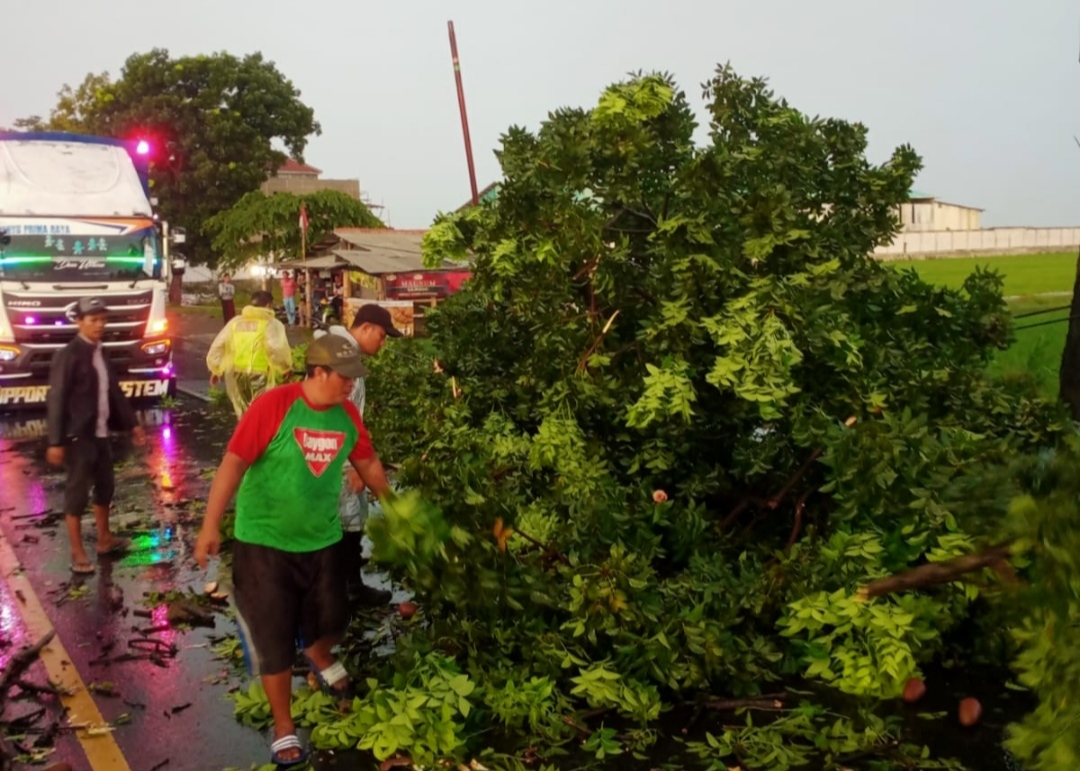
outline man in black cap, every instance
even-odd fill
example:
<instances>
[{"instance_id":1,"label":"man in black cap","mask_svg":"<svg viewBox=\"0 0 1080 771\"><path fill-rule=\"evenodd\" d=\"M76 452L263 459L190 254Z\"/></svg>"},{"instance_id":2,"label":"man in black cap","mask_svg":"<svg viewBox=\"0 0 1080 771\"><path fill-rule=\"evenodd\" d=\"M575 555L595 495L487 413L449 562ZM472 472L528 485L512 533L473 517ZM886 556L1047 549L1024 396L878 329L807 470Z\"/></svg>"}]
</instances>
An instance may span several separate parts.
<instances>
[{"instance_id":1,"label":"man in black cap","mask_svg":"<svg viewBox=\"0 0 1080 771\"><path fill-rule=\"evenodd\" d=\"M120 389L116 374L103 354L102 345L108 310L102 298L84 297L77 302L74 314L79 331L77 336L53 356L50 372L50 386L47 398L48 462L57 466L66 464L68 471L64 509L72 556L71 570L79 575L93 573L95 569L82 543L81 520L93 489L93 510L97 532L97 552L99 557L121 553L130 547L130 541L113 535L109 527L109 516L115 485L112 454L109 439L109 429L131 432L136 445L145 444L145 435L127 399Z\"/></svg>"},{"instance_id":2,"label":"man in black cap","mask_svg":"<svg viewBox=\"0 0 1080 771\"><path fill-rule=\"evenodd\" d=\"M368 503L361 479L351 467L346 467L346 483L342 485L339 507L343 530L342 548L347 580L352 594L359 603L373 606L384 605L392 600L391 592L370 587L363 583L360 558L365 525L368 517ZM404 334L393 325L391 314L386 308L374 303L365 303L358 308L349 329L342 326L329 327L329 335L340 337L354 344L364 356L375 355L389 337L401 338ZM366 399L365 378L356 378L350 399L363 417Z\"/></svg>"}]
</instances>

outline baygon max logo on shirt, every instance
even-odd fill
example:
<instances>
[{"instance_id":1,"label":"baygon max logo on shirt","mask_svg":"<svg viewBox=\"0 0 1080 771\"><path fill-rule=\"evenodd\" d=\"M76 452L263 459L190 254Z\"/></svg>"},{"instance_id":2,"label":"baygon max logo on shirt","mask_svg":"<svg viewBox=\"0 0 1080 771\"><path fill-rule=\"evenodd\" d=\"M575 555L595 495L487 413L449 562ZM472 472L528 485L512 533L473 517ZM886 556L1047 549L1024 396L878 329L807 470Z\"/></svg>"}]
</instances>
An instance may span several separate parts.
<instances>
[{"instance_id":1,"label":"baygon max logo on shirt","mask_svg":"<svg viewBox=\"0 0 1080 771\"><path fill-rule=\"evenodd\" d=\"M346 435L342 432L312 430L301 428L295 428L294 434L309 468L315 477L320 477L335 459L343 447Z\"/></svg>"}]
</instances>

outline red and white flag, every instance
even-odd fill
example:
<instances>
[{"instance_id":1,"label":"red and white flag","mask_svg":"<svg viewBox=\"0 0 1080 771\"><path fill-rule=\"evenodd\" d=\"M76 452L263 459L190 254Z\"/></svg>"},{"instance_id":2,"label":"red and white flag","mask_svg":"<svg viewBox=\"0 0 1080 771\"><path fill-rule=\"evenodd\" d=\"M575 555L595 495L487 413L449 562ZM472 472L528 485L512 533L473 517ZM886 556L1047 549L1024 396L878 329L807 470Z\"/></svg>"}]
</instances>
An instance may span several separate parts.
<instances>
[{"instance_id":1,"label":"red and white flag","mask_svg":"<svg viewBox=\"0 0 1080 771\"><path fill-rule=\"evenodd\" d=\"M308 218L306 208L306 203L302 203L299 218L299 225L302 232L306 235L308 228Z\"/></svg>"}]
</instances>

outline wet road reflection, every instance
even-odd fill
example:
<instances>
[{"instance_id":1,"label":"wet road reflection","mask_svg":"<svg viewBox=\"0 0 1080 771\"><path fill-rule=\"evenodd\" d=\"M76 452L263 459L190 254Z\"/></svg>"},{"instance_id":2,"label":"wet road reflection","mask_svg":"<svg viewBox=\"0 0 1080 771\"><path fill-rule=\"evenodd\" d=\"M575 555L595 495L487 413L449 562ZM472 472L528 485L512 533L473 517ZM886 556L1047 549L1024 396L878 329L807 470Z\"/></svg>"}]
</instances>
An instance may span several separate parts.
<instances>
[{"instance_id":1,"label":"wet road reflection","mask_svg":"<svg viewBox=\"0 0 1080 771\"><path fill-rule=\"evenodd\" d=\"M133 769L149 768L167 760L172 769L219 769L232 766L245 768L267 757L266 738L234 721L221 664L210 650L214 642L235 629L223 612L192 620L176 613L177 597L192 588L201 594L204 576L193 564L191 553L210 480L233 424L216 418L196 403L184 402L179 408L144 410L139 414L148 436L148 447L139 450L122 438L115 440L117 490L112 519L114 531L132 538L132 549L120 559L98 559L95 575L72 576L62 511L63 473L44 464L46 423L39 414L0 416L0 526L11 543L33 587L105 719L118 725L113 734ZM0 640L13 643L0 646L0 667L24 641L16 601L0 582ZM92 517L87 513L82 522L88 550L95 544Z\"/></svg>"}]
</instances>

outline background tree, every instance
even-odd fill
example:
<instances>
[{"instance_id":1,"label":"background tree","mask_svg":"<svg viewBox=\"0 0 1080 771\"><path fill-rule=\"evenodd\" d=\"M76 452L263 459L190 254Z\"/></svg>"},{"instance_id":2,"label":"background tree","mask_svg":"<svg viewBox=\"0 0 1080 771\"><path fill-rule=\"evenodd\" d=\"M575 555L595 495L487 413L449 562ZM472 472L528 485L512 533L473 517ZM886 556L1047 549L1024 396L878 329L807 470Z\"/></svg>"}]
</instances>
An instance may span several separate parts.
<instances>
[{"instance_id":1,"label":"background tree","mask_svg":"<svg viewBox=\"0 0 1080 771\"><path fill-rule=\"evenodd\" d=\"M48 122L34 117L21 122L23 128L49 128L128 138L145 137L151 141L154 154L152 180L163 217L188 230L187 254L193 263L214 263L211 240L202 230L207 218L234 205L245 194L255 190L288 156L275 146L282 146L299 161L310 135L322 133L311 108L304 105L294 84L258 52L241 58L226 53L172 58L166 50L156 49L129 57L115 83L105 74L88 76L78 88L63 87Z\"/></svg>"},{"instance_id":2,"label":"background tree","mask_svg":"<svg viewBox=\"0 0 1080 771\"><path fill-rule=\"evenodd\" d=\"M57 105L51 110L48 120L36 115L14 121L15 128L24 131L59 131L77 133L86 133L90 131L91 120L99 105L107 101L112 82L108 71L99 74L89 73L80 85L74 88L68 84L63 85L57 95Z\"/></svg>"},{"instance_id":3,"label":"background tree","mask_svg":"<svg viewBox=\"0 0 1080 771\"><path fill-rule=\"evenodd\" d=\"M259 191L248 193L233 207L209 218L205 224L205 232L213 237L213 247L223 267L239 267L258 257L275 261L301 258L301 234L298 220L302 202L306 206L309 223L307 240L309 247L327 238L337 227L359 227L380 228L385 226L363 203L340 191L325 190L302 196L282 192L268 196Z\"/></svg>"}]
</instances>

